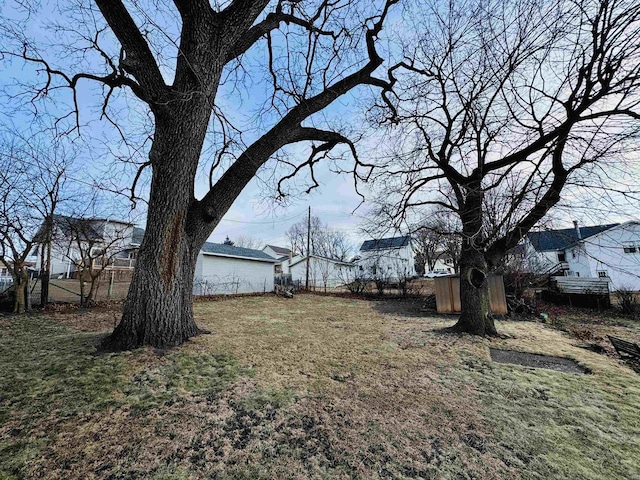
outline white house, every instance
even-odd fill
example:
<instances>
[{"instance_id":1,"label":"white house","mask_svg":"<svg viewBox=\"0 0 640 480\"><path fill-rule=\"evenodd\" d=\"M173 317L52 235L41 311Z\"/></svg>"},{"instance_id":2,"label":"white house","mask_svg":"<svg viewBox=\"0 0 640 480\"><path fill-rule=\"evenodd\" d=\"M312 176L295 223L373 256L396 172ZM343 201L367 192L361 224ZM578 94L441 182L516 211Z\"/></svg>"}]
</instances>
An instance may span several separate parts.
<instances>
[{"instance_id":1,"label":"white house","mask_svg":"<svg viewBox=\"0 0 640 480\"><path fill-rule=\"evenodd\" d=\"M239 247L231 245L206 242L203 246L198 256L196 265L194 283L194 295L234 294L270 292L274 290L274 269L275 259L263 251Z\"/></svg>"},{"instance_id":2,"label":"white house","mask_svg":"<svg viewBox=\"0 0 640 480\"><path fill-rule=\"evenodd\" d=\"M356 265L352 263L313 254L309 256L309 286L316 289L327 288L334 288L347 283L352 280ZM293 281L305 285L306 281L307 263L307 256L296 256L290 261L289 270Z\"/></svg>"},{"instance_id":3,"label":"white house","mask_svg":"<svg viewBox=\"0 0 640 480\"><path fill-rule=\"evenodd\" d=\"M376 278L388 280L398 280L416 275L415 264L415 254L411 240L411 236L406 236L368 240L362 243L359 254L358 267L363 277L368 278Z\"/></svg>"},{"instance_id":4,"label":"white house","mask_svg":"<svg viewBox=\"0 0 640 480\"><path fill-rule=\"evenodd\" d=\"M60 215L54 215L52 232L50 273L52 277L62 277L69 278L75 269L75 265L82 261L81 248L85 256L91 248L91 256L95 258L101 249L109 263L108 269L119 268L132 269L135 262L135 253L141 241L144 230L137 228L131 223L118 220L102 218L78 218ZM41 267L41 248L47 248L44 227L44 223L36 237L38 240L36 248L31 252L29 260L35 262L35 269L39 271ZM100 261L99 257L94 262Z\"/></svg>"},{"instance_id":5,"label":"white house","mask_svg":"<svg viewBox=\"0 0 640 480\"><path fill-rule=\"evenodd\" d=\"M630 221L607 229L584 239L580 239L566 249L566 257L569 268L569 274L574 276L609 278L611 291L621 288L626 288L636 291L640 291L640 222Z\"/></svg>"},{"instance_id":6,"label":"white house","mask_svg":"<svg viewBox=\"0 0 640 480\"><path fill-rule=\"evenodd\" d=\"M13 280L8 268L1 260L0 263L0 293L11 284L12 284Z\"/></svg>"},{"instance_id":7,"label":"white house","mask_svg":"<svg viewBox=\"0 0 640 480\"><path fill-rule=\"evenodd\" d=\"M525 238L524 245L524 255L528 265L534 271L541 273L547 273L557 275L568 275L570 270L566 257L566 248L580 240L588 238L618 225L619 224L612 224L593 226L578 227L577 222L574 222L574 227L563 229L533 231L529 232Z\"/></svg>"},{"instance_id":8,"label":"white house","mask_svg":"<svg viewBox=\"0 0 640 480\"><path fill-rule=\"evenodd\" d=\"M285 274L289 273L288 268L292 255L292 253L290 249L283 247L276 246L270 245L266 245L261 251L276 259L278 261L275 263L274 272L276 274Z\"/></svg>"},{"instance_id":9,"label":"white house","mask_svg":"<svg viewBox=\"0 0 640 480\"><path fill-rule=\"evenodd\" d=\"M432 272L455 274L455 268L453 259L446 253L441 253L435 262L433 270L429 271L426 264L425 267L425 273L434 273Z\"/></svg>"},{"instance_id":10,"label":"white house","mask_svg":"<svg viewBox=\"0 0 640 480\"><path fill-rule=\"evenodd\" d=\"M640 292L640 222L630 221L622 224L614 224L586 227L579 227L575 224L573 229L546 231L543 236L538 232L531 232L527 238L535 253L532 258L547 266L546 272L581 277L597 277L609 279L611 291L624 287Z\"/></svg>"}]
</instances>

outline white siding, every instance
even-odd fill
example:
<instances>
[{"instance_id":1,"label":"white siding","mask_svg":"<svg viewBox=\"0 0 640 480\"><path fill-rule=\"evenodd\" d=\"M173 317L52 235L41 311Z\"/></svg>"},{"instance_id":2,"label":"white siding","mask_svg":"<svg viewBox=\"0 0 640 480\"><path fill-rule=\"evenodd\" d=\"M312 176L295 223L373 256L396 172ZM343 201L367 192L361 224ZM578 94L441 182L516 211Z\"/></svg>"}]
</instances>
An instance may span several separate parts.
<instances>
[{"instance_id":1,"label":"white siding","mask_svg":"<svg viewBox=\"0 0 640 480\"><path fill-rule=\"evenodd\" d=\"M452 260L448 258L438 258L435 263L433 271L434 270L443 271L441 270L447 271L451 273L455 273L454 271L454 267L452 263L448 263L444 260ZM428 269L425 270L428 271Z\"/></svg>"},{"instance_id":2,"label":"white siding","mask_svg":"<svg viewBox=\"0 0 640 480\"><path fill-rule=\"evenodd\" d=\"M361 257L357 264L362 268L362 274L366 277L387 279L390 280L397 280L402 277L410 277L415 275L415 259L413 250L410 244L400 248L382 249L360 252Z\"/></svg>"},{"instance_id":3,"label":"white siding","mask_svg":"<svg viewBox=\"0 0 640 480\"><path fill-rule=\"evenodd\" d=\"M593 277L597 275L595 271L592 273L588 254L585 250L585 244L579 244L566 251L566 258L569 269L568 275L582 277Z\"/></svg>"},{"instance_id":4,"label":"white siding","mask_svg":"<svg viewBox=\"0 0 640 480\"><path fill-rule=\"evenodd\" d=\"M532 271L538 273L545 273L562 263L558 256L560 253L564 253L564 250L558 251L554 250L550 251L544 251L540 252L536 251L529 240L526 237L524 242L525 248L525 259L526 263L531 270Z\"/></svg>"},{"instance_id":5,"label":"white siding","mask_svg":"<svg viewBox=\"0 0 640 480\"><path fill-rule=\"evenodd\" d=\"M583 254L584 260L581 259L581 265L588 261L590 276L597 277L599 271L606 272L610 282L610 287L612 291L622 287L626 287L636 291L640 291L640 224L636 222L628 222L583 240L585 250ZM630 246L635 245L635 252L629 253L624 253L624 246ZM568 257L569 261L574 259Z\"/></svg>"},{"instance_id":6,"label":"white siding","mask_svg":"<svg viewBox=\"0 0 640 480\"><path fill-rule=\"evenodd\" d=\"M263 261L207 255L200 252L198 257L195 272L194 295L234 294L270 292L274 290L274 270L273 263Z\"/></svg>"},{"instance_id":7,"label":"white siding","mask_svg":"<svg viewBox=\"0 0 640 480\"><path fill-rule=\"evenodd\" d=\"M277 259L280 256L269 246L265 246L262 250L263 252L272 257Z\"/></svg>"}]
</instances>

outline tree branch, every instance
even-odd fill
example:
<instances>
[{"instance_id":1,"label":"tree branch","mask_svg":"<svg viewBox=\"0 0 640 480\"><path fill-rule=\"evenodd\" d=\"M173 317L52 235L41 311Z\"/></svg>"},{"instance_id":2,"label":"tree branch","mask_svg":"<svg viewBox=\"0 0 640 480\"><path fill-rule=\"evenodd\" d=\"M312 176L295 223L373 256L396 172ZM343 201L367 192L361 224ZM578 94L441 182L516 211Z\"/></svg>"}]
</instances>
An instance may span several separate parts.
<instances>
[{"instance_id":1,"label":"tree branch","mask_svg":"<svg viewBox=\"0 0 640 480\"><path fill-rule=\"evenodd\" d=\"M121 67L136 78L143 90L146 101L152 103L163 96L166 90L166 86L156 61L145 39L121 0L94 0L102 14L125 51L126 55L121 62Z\"/></svg>"}]
</instances>

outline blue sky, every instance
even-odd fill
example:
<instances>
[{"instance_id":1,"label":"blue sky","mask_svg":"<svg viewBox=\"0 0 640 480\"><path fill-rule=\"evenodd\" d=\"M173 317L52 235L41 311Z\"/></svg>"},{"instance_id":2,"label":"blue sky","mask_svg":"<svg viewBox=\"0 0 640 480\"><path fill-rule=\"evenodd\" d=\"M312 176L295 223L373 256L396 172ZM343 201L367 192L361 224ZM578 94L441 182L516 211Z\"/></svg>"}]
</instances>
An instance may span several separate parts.
<instances>
[{"instance_id":1,"label":"blue sky","mask_svg":"<svg viewBox=\"0 0 640 480\"><path fill-rule=\"evenodd\" d=\"M290 225L305 217L308 205L312 206L312 212L331 228L344 232L356 246L366 237L359 232L359 226L367 219L368 205L363 205L354 213L362 200L354 190L352 177L332 173L328 162L317 166L317 178L321 186L308 195L301 194L290 197L286 205L276 205L264 198L270 193L262 180L268 178L270 163L261 173L259 178L250 183L210 237L210 241L221 242L227 237L250 236L267 243L285 245L286 239L284 233ZM84 81L79 96L82 127L80 137L72 138L78 146L80 153L73 175L79 178L106 178L116 187L124 189L129 185L135 169L123 167L114 160L116 156L126 157L133 154L132 149L120 144L117 132L104 119L100 119L101 87ZM267 88L263 69L258 68L265 59L264 43L246 58L248 76L240 95L224 88L219 92L219 103L233 122L249 127L246 136L246 142L250 143L255 137L256 110ZM15 93L14 81L31 82L37 79L42 85L43 77L37 77L34 65L25 65L19 60L0 63L4 70L0 80L0 107L5 115L0 123L24 131L30 128L33 121L31 110L19 108L15 98L9 98L5 93ZM369 89L359 89L341 99L316 120L321 124L328 118L330 123L359 127L363 121L362 97L369 95ZM136 101L131 94L117 96L113 106L114 113L138 146L148 120L145 106ZM602 212L592 208L568 212L556 210L557 225L565 227L574 217L584 224L627 219L625 212ZM56 19L70 25L78 19L69 18L46 11L40 18L34 17L25 30L26 35L50 43L65 40L64 35L54 35L44 28L45 24ZM40 105L40 115L47 113L54 115L67 111L70 100L68 92L58 91L52 93L45 105ZM358 145L364 160L369 151L375 150L375 144L379 139L368 137ZM69 65L62 52L58 50L58 56L52 54L52 64L64 66L74 71L75 65ZM208 187L204 172L197 179L196 190L197 196L202 196ZM296 157L305 158L309 145L297 145L289 149ZM11 9L12 2L6 2L0 6L3 16L19 16L20 12ZM385 31L395 33L403 26L393 17L393 24ZM117 44L107 36L104 44L113 51L117 51ZM146 149L142 148L137 159L145 159ZM165 41L164 50L171 52L171 43ZM89 65L96 60L95 54L85 62ZM45 56L53 52L45 48L40 51ZM169 66L172 60L169 52L167 59ZM164 69L169 79L169 69ZM270 122L267 114L263 120ZM51 126L52 120L44 120Z\"/></svg>"},{"instance_id":2,"label":"blue sky","mask_svg":"<svg viewBox=\"0 0 640 480\"><path fill-rule=\"evenodd\" d=\"M209 240L221 242L227 237L248 236L273 244L286 244L285 232L290 225L305 217L309 204L313 215L319 216L330 228L344 232L355 245L363 239L358 230L368 206L364 205L354 214L362 199L355 193L352 176L332 174L329 163L316 166L316 173L320 186L308 195L294 191L284 204L277 204L265 198L274 191L263 183L274 163L270 162L246 188L212 234ZM147 148L143 148L138 152L120 142L118 133L100 115L102 88L99 84L83 81L78 91L81 129L65 139L78 147L78 158L71 176L81 182L90 182L95 179L108 183L111 188L125 190L130 183L136 168L117 164L116 158L137 155L137 161L145 161ZM70 110L71 98L69 90L51 91L45 102L39 102L37 115L26 97L16 98L14 94L26 91L23 84L44 85L44 75L37 73L37 66L6 56L0 65L4 72L0 79L0 107L5 114L0 123L1 130L38 131L45 125L50 128L56 119ZM259 132L251 122L255 122L256 111L267 90L264 68L259 68L266 55L263 42L246 60L248 78L240 95L220 89L217 102L233 122L245 126L245 142L250 144ZM46 3L17 34L41 42L39 53L55 67L74 73L96 64L96 53L83 57L78 64L69 64L63 50L41 46L65 41L64 32L56 34L47 27L55 21L73 28L77 12L66 17ZM146 106L137 101L133 94L116 93L112 102L114 114L135 147L141 144L148 116ZM363 122L355 103L361 90L354 95L342 98L312 123L322 125L325 117L343 124ZM14 2L5 2L0 6L2 16L16 19L25 18L25 12L15 8ZM202 196L209 186L205 174L207 159L203 154L203 170L196 180L196 196ZM106 31L101 46L112 54L117 51L117 45ZM310 146L298 144L288 150L305 159ZM304 171L293 185L301 186L308 174ZM162 68L168 80L173 76L169 68ZM72 118L68 118L57 126L72 125ZM9 45L17 52L19 40ZM351 159L344 159L344 167L348 169ZM145 174L141 183L143 189L148 178ZM262 118L268 125L269 117ZM94 17L100 22L100 15Z\"/></svg>"}]
</instances>

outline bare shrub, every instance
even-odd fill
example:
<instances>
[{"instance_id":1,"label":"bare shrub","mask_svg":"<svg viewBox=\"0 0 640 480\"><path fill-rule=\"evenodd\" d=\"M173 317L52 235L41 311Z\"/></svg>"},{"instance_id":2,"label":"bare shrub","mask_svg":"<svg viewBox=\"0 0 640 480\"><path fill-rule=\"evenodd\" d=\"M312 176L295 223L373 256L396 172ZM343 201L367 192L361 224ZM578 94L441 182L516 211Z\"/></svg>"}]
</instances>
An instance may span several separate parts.
<instances>
[{"instance_id":1,"label":"bare shrub","mask_svg":"<svg viewBox=\"0 0 640 480\"><path fill-rule=\"evenodd\" d=\"M635 316L638 309L638 303L636 298L635 293L632 289L626 286L620 286L614 293L619 303L621 310L623 314L628 315Z\"/></svg>"}]
</instances>

